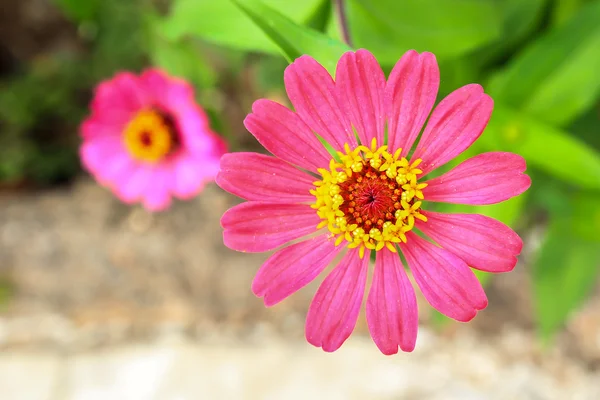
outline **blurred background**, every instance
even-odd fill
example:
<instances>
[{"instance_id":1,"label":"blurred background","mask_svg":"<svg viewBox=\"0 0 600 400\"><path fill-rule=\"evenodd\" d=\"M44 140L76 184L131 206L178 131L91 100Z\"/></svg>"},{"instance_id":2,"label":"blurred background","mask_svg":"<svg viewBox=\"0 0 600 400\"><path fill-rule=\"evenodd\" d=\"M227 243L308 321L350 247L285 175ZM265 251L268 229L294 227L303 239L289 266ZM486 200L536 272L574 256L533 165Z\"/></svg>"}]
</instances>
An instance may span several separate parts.
<instances>
[{"instance_id":1,"label":"blurred background","mask_svg":"<svg viewBox=\"0 0 600 400\"><path fill-rule=\"evenodd\" d=\"M77 399L587 399L600 399L600 93L600 0L268 0L0 0L0 391L2 400ZM253 275L268 255L235 253L223 246L219 218L225 210L239 201L211 184L193 201L175 203L168 211L156 214L122 204L80 169L78 126L85 117L95 85L122 70L140 71L151 64L190 81L215 130L227 140L232 151L261 149L241 123L256 98L267 97L286 104L282 73L289 59L304 53L312 54L330 69L343 51L341 19L347 26L352 47L372 50L387 73L406 49L435 52L442 74L440 98L466 83L480 82L496 102L492 120L481 139L460 159L489 150L513 151L526 157L534 185L526 194L500 205L481 207L443 206L444 212L481 212L513 226L524 238L525 247L514 272L498 276L478 275L487 287L489 306L467 325L444 319L419 298L421 327L415 352L385 358L370 340L362 314L354 334L338 352L328 355L304 342L304 319L316 282L270 310L249 291Z\"/></svg>"}]
</instances>

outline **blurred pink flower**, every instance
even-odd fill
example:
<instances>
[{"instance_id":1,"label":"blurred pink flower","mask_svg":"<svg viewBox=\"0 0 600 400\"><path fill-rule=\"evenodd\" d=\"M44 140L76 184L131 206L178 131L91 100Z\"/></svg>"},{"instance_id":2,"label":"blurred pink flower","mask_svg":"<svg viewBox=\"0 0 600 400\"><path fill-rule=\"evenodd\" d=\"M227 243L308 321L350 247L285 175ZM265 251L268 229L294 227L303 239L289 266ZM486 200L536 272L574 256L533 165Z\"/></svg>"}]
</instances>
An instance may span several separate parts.
<instances>
[{"instance_id":1,"label":"blurred pink flower","mask_svg":"<svg viewBox=\"0 0 600 400\"><path fill-rule=\"evenodd\" d=\"M219 158L227 150L224 141L211 131L207 117L201 108L195 103L193 88L183 80L171 77L159 70L150 69L137 76L128 72L120 72L113 78L98 84L91 106L92 113L83 123L81 129L83 140L80 150L82 164L96 179L99 183L110 188L118 198L127 203L141 202L147 210L158 211L169 207L172 195L182 199L190 199L200 192L206 182L213 180L218 171Z\"/></svg>"},{"instance_id":2,"label":"blurred pink flower","mask_svg":"<svg viewBox=\"0 0 600 400\"><path fill-rule=\"evenodd\" d=\"M361 50L344 54L337 65L335 82L324 68L309 56L301 56L285 70L285 86L295 112L269 100L257 100L244 125L274 157L253 153L229 153L222 158L217 183L226 190L249 201L229 209L222 217L225 244L235 250L249 252L266 252L284 245L265 262L253 280L252 291L271 307L312 281L332 263L337 265L319 287L307 314L306 339L326 351L336 351L354 330L364 296L370 252L377 252L373 277L366 304L366 318L372 338L383 354L395 354L399 349L412 352L416 340L418 323L416 295L397 251L402 252L423 295L440 312L459 321L470 321L488 302L480 283L469 267L491 272L512 271L523 244L519 236L504 224L482 215L448 214L422 210L422 200L479 205L501 202L525 191L530 185L524 158L513 153L494 152L481 154L465 161L446 173L423 183L422 177L461 154L481 135L492 113L493 101L478 84L467 85L449 94L434 110L411 157L406 159L435 103L439 85L439 70L434 54L408 51L397 63L387 80L372 53ZM333 159L314 132L338 151ZM413 233L417 229L432 239L437 245Z\"/></svg>"}]
</instances>

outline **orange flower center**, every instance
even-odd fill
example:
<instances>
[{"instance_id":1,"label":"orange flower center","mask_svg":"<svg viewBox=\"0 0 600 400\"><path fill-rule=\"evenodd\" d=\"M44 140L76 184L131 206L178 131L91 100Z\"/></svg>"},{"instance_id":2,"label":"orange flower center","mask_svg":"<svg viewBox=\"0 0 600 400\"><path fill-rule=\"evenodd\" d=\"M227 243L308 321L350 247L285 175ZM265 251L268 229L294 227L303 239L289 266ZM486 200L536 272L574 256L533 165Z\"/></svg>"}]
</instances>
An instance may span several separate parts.
<instances>
[{"instance_id":1,"label":"orange flower center","mask_svg":"<svg viewBox=\"0 0 600 400\"><path fill-rule=\"evenodd\" d=\"M153 163L161 160L177 148L179 144L174 125L171 119L163 113L152 109L140 111L129 123L125 129L124 134L124 139L126 147L130 154L135 158L139 160Z\"/></svg>"},{"instance_id":2,"label":"orange flower center","mask_svg":"<svg viewBox=\"0 0 600 400\"><path fill-rule=\"evenodd\" d=\"M326 227L336 239L336 246L346 240L349 248L359 248L359 253L362 258L366 249L379 251L385 247L395 253L395 244L407 241L406 233L414 229L415 219L428 220L420 211L423 198L422 191L428 184L418 182L418 176L423 173L418 167L420 159L410 162L401 155L401 148L393 154L387 151L387 146L378 146L374 138L370 148L363 145L351 150L346 144L344 152L337 152L337 158L330 161L329 169L319 169L322 179L315 182L315 189L310 191L315 197L315 202L311 205L322 220L317 229Z\"/></svg>"}]
</instances>

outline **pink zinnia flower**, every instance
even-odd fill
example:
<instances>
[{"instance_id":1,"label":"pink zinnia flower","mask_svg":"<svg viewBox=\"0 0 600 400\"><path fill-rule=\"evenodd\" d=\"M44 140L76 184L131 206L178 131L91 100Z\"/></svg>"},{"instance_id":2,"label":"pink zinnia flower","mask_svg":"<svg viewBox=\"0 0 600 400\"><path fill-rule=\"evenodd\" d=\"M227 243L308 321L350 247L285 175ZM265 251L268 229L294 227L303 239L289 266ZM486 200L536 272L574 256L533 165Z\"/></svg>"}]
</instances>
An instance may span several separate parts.
<instances>
[{"instance_id":1,"label":"pink zinnia flower","mask_svg":"<svg viewBox=\"0 0 600 400\"><path fill-rule=\"evenodd\" d=\"M206 182L213 180L218 171L218 160L225 151L225 142L211 131L208 120L202 109L196 104L192 87L183 80L170 77L157 69L149 69L139 76L126 72L119 73L113 78L98 85L91 106L92 114L83 122L81 130L83 141L80 151L83 166L94 176L99 183L112 189L117 197L128 204L141 201L148 210L161 210L169 207L172 195L182 199L189 199L198 193Z\"/></svg>"},{"instance_id":2,"label":"pink zinnia flower","mask_svg":"<svg viewBox=\"0 0 600 400\"><path fill-rule=\"evenodd\" d=\"M522 156L501 152L484 153L465 161L447 173L424 182L423 178L467 149L481 134L491 115L494 103L478 84L466 85L447 96L434 110L412 155L410 151L434 105L439 85L439 71L434 54L409 51L396 64L387 81L373 54L363 50L344 54L337 65L335 82L324 68L309 56L302 56L285 70L285 87L296 112L269 100L257 100L244 125L274 157L253 153L226 154L222 159L217 183L226 190L249 201L229 209L222 217L225 244L235 251L263 252L282 247L265 262L253 280L252 291L271 307L313 280L340 255L341 260L320 286L309 308L306 324L306 339L326 351L336 351L354 330L363 300L371 251L377 254L366 306L366 318L373 341L385 355L414 349L418 324L416 296L398 253L402 253L424 297L440 312L459 321L469 321L488 304L486 295L470 267L489 272L503 272L512 270L523 245L519 236L504 224L482 215L448 214L422 210L422 201L445 202L482 205L500 202L522 193L531 185ZM316 135L331 145L338 153L333 158ZM438 244L414 234L417 229Z\"/></svg>"}]
</instances>

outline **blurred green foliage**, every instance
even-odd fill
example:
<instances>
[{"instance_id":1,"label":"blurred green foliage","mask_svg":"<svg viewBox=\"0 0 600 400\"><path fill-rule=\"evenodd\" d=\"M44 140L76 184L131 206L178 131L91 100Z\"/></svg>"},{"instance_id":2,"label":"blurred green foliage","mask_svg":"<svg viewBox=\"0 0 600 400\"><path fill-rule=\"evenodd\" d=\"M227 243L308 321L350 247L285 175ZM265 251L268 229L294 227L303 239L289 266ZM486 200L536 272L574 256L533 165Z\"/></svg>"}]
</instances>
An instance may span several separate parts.
<instances>
[{"instance_id":1,"label":"blurred green foliage","mask_svg":"<svg viewBox=\"0 0 600 400\"><path fill-rule=\"evenodd\" d=\"M541 226L540 250L529 260L540 333L549 339L591 290L600 270L600 42L600 0L344 0L351 44L343 43L337 11L330 0L132 0L125 2L118 0L54 0L74 27L80 49L71 53L50 53L40 60L28 60L18 72L0 80L0 181L26 178L50 182L77 172L75 126L84 117L92 86L121 69L137 70L150 63L191 81L198 89L198 99L212 117L218 130L229 137L248 110L252 100L266 95L284 99L281 53L288 62L303 54L311 54L333 73L339 57L346 49L364 47L372 51L388 72L405 50L433 51L439 59L442 77L440 97L467 83L480 82L495 100L495 111L488 127L475 146L445 168L449 169L469 156L488 151L513 151L526 157L533 182L530 192L502 204L483 206L440 205L440 209L450 212L478 212L494 217L518 229L535 224ZM481 274L481 280L489 281L491 274ZM232 100L238 108L237 114L230 109Z\"/></svg>"},{"instance_id":2,"label":"blurred green foliage","mask_svg":"<svg viewBox=\"0 0 600 400\"><path fill-rule=\"evenodd\" d=\"M74 49L49 52L42 48L29 59L16 60L17 70L0 78L0 182L11 182L32 181L40 183L53 183L67 180L78 171L77 144L76 130L78 124L85 115L91 91L98 80L108 77L119 69L138 69L144 64L144 33L140 11L141 1L122 2L118 0L108 0L84 2L73 0L55 0L73 22Z\"/></svg>"}]
</instances>

